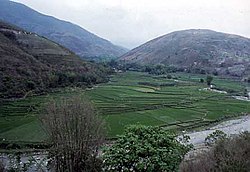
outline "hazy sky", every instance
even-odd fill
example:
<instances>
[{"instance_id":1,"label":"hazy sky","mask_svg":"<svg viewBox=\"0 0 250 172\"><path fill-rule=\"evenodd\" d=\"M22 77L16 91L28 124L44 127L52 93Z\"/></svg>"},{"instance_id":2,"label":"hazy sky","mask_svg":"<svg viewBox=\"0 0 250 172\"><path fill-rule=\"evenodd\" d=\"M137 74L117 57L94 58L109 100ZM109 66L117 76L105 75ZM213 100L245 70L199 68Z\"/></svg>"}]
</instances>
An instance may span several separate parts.
<instances>
[{"instance_id":1,"label":"hazy sky","mask_svg":"<svg viewBox=\"0 0 250 172\"><path fill-rule=\"evenodd\" d=\"M133 48L147 41L156 37L173 31L195 28L203 28L246 36L250 38L250 0L14 0L20 2L44 14L51 15L61 19L69 21L79 25L87 30L116 44L129 48Z\"/></svg>"}]
</instances>

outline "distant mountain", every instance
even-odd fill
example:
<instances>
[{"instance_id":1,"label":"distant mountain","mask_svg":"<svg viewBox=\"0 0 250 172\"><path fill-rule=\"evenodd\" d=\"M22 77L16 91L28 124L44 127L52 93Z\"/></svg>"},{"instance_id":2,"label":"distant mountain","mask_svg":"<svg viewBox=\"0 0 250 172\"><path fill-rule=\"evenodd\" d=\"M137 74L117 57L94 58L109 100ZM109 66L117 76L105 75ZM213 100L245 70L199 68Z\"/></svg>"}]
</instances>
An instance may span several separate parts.
<instances>
[{"instance_id":1,"label":"distant mountain","mask_svg":"<svg viewBox=\"0 0 250 172\"><path fill-rule=\"evenodd\" d=\"M131 63L146 64L162 64L174 66L186 70L204 70L208 72L212 72L220 74L228 75L241 76L245 75L250 74L250 39L244 37L212 31L213 30L194 29L186 30L173 32L157 38L146 43L130 51L121 57L120 60Z\"/></svg>"},{"instance_id":2,"label":"distant mountain","mask_svg":"<svg viewBox=\"0 0 250 172\"><path fill-rule=\"evenodd\" d=\"M72 52L58 44L38 35L18 28L2 22L0 22L0 98L19 97L23 96L32 90L33 92L40 93L44 91L47 91L52 88L62 87L74 85L75 86L86 86L105 81L108 70L102 66L88 62L82 60Z\"/></svg>"},{"instance_id":3,"label":"distant mountain","mask_svg":"<svg viewBox=\"0 0 250 172\"><path fill-rule=\"evenodd\" d=\"M33 32L45 37L58 43L64 46L72 51L78 55L82 57L118 57L127 52L127 49L114 45L110 42L97 36L78 26L69 22L63 21L50 16L44 15L22 4L14 2L7 0L0 0L0 20L13 24L24 29L28 31Z\"/></svg>"}]
</instances>

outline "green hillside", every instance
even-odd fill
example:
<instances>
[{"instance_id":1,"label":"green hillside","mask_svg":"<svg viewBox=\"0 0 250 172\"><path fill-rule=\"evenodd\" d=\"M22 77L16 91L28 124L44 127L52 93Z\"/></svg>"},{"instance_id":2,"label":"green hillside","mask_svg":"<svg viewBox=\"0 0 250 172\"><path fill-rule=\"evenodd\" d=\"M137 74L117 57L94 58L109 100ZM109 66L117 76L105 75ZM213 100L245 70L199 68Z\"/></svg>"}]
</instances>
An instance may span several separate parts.
<instances>
[{"instance_id":1,"label":"green hillside","mask_svg":"<svg viewBox=\"0 0 250 172\"><path fill-rule=\"evenodd\" d=\"M105 81L108 70L102 66L82 60L72 52L56 43L49 40L36 34L32 33L26 31L2 22L0 22L0 61L1 59L0 68L0 98L18 98L26 96L31 91L34 93L42 93L54 88L69 86L87 86Z\"/></svg>"}]
</instances>

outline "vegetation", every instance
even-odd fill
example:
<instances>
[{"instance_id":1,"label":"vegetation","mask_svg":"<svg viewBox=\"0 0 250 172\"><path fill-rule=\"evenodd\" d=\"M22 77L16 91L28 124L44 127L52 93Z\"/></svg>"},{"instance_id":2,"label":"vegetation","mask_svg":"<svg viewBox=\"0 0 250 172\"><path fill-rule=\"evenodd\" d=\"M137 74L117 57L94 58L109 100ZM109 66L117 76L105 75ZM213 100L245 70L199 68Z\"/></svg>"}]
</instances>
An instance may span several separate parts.
<instances>
[{"instance_id":1,"label":"vegetation","mask_svg":"<svg viewBox=\"0 0 250 172\"><path fill-rule=\"evenodd\" d=\"M153 40L123 55L118 62L113 59L127 51L78 27L69 23L64 27L65 22L37 13L26 7L9 1L3 1L1 6L5 10L0 10L6 20L13 22L46 36L43 37L0 21L0 148L17 153L6 161L7 167L0 160L0 171L44 171L45 166L51 171L75 172L82 171L90 172L109 171L137 171L145 172L158 171L162 172L193 171L248 172L250 167L250 133L245 132L237 136L228 137L221 131L217 130L205 138L206 147L204 151L199 151L185 159L185 155L191 150L192 146L187 143L190 138L186 136L180 137L178 133L185 133L185 130L199 129L219 121L229 118L250 113L249 100L249 58L250 47L249 39L208 30L188 30L171 33ZM29 160L23 163L20 149L30 149L31 152L44 150L45 154ZM24 20L18 21L15 15L19 13L18 6L22 7L22 14L19 18L28 14ZM113 142L101 149L106 138ZM240 82L217 76L232 77L245 82ZM44 31L49 22L51 26L49 32ZM108 136L106 136L106 129L105 122L108 123ZM92 61L83 61L77 54L87 59ZM50 38L61 44L58 44L45 38ZM223 43L217 41L223 39ZM60 45L66 45L68 49ZM93 62L95 59L99 64ZM110 78L116 72L117 74Z\"/></svg>"},{"instance_id":2,"label":"vegetation","mask_svg":"<svg viewBox=\"0 0 250 172\"><path fill-rule=\"evenodd\" d=\"M243 78L244 82L250 83L250 76L245 77L244 80Z\"/></svg>"},{"instance_id":3,"label":"vegetation","mask_svg":"<svg viewBox=\"0 0 250 172\"><path fill-rule=\"evenodd\" d=\"M147 72L151 74L160 75L164 74L173 73L181 70L177 70L179 69L173 66L157 65L152 66L148 65L147 65L144 70L144 72ZM171 79L170 77L169 79Z\"/></svg>"},{"instance_id":4,"label":"vegetation","mask_svg":"<svg viewBox=\"0 0 250 172\"><path fill-rule=\"evenodd\" d=\"M86 91L86 95L92 100L109 125L110 127L109 135L114 137L118 134L123 133L124 129L127 125L135 124L159 126L163 126L170 130L185 130L205 126L222 119L250 112L249 102L236 100L232 98L232 95L239 95L243 94L245 86L238 82L227 79L222 79L218 77L214 77L213 84L221 90L233 90L234 94L222 94L211 91L202 90L206 88L206 84L199 82L200 78L205 78L207 75L200 75L180 73L171 73L172 77L178 79L168 79L166 75L161 75L157 76L145 73L133 72L127 72L125 73L120 73L112 77L111 82L98 85L96 88Z\"/></svg>"},{"instance_id":5,"label":"vegetation","mask_svg":"<svg viewBox=\"0 0 250 172\"><path fill-rule=\"evenodd\" d=\"M23 30L7 24L0 22L0 47L1 51L0 76L0 99L13 98L24 98L31 94L43 94L50 91L55 88L65 87L69 86L86 87L102 82L106 82L108 79L108 74L112 73L112 70L103 66L102 65L84 61L68 50L61 46L51 41L32 33L29 33Z\"/></svg>"},{"instance_id":6,"label":"vegetation","mask_svg":"<svg viewBox=\"0 0 250 172\"><path fill-rule=\"evenodd\" d=\"M52 101L48 103L47 107L41 116L42 123L46 130L49 137L49 144L53 145L49 151L52 160L51 167L53 169L56 171L67 171L71 172L80 171L100 171L101 163L97 158L99 147L103 143L104 139L104 133L105 129L103 121L96 115L94 110L91 104L86 100L79 97L68 99L62 99L58 101Z\"/></svg>"},{"instance_id":7,"label":"vegetation","mask_svg":"<svg viewBox=\"0 0 250 172\"><path fill-rule=\"evenodd\" d=\"M33 9L18 3L11 1L1 1L0 12L0 20L16 25L25 29L43 36L60 44L74 52L82 57L97 58L102 59L100 58L113 57L118 57L125 53L127 49L115 45L110 42L91 33L77 25L55 18L48 18L46 15L39 13Z\"/></svg>"},{"instance_id":8,"label":"vegetation","mask_svg":"<svg viewBox=\"0 0 250 172\"><path fill-rule=\"evenodd\" d=\"M211 74L225 76L230 76L242 78L249 74L250 70L248 65L250 62L249 58L250 48L250 43L249 39L238 36L232 38L232 35L204 29L192 29L188 30L185 30L173 32L159 37L153 40L151 40L123 55L120 59L120 61L128 63L134 63L144 65L155 65L159 64L168 65L170 64L186 72L204 74ZM216 44L217 40L224 40L225 44ZM229 56L231 60L227 60ZM161 69L158 70L161 74ZM226 52L227 56L224 55Z\"/></svg>"},{"instance_id":9,"label":"vegetation","mask_svg":"<svg viewBox=\"0 0 250 172\"><path fill-rule=\"evenodd\" d=\"M56 100L60 100L62 98L69 98L77 95L81 95L80 89L64 88L65 89L60 89L53 93L37 96L27 97L24 99L20 99L12 101L5 101L1 102L0 107L0 144L2 149L7 147L11 148L15 148L15 142L22 148L31 148L35 145L35 148L43 147L43 143L38 143L44 141L47 137L41 127L40 122L38 118L41 113L40 112L44 105L52 99Z\"/></svg>"},{"instance_id":10,"label":"vegetation","mask_svg":"<svg viewBox=\"0 0 250 172\"><path fill-rule=\"evenodd\" d=\"M247 172L249 171L250 163L250 133L246 132L241 134L240 135L222 139L216 142L216 143L213 147L206 151L202 152L202 151L196 155L195 155L188 160L184 161L181 165L181 172L191 172L195 171L204 172L210 171L221 172Z\"/></svg>"},{"instance_id":11,"label":"vegetation","mask_svg":"<svg viewBox=\"0 0 250 172\"><path fill-rule=\"evenodd\" d=\"M113 59L107 62L104 62L104 64L113 68L115 68L119 70L125 71L129 71L146 72L150 74L159 75L161 75L170 73L174 73L178 71L180 72L184 70L182 69L180 69L174 66L170 66L161 64L157 65L142 65L135 63L127 63L119 62Z\"/></svg>"},{"instance_id":12,"label":"vegetation","mask_svg":"<svg viewBox=\"0 0 250 172\"><path fill-rule=\"evenodd\" d=\"M40 114L41 107L51 99L59 100L63 97L71 97L75 95L83 96L84 94L92 101L94 105L108 125L108 137L116 137L117 134L122 134L126 126L135 124L158 126L163 126L168 130L188 130L205 126L226 118L250 112L249 102L236 100L230 96L235 95L243 95L246 86L238 82L233 81L229 79L222 79L218 77L214 77L213 84L221 90L232 90L235 92L228 94L220 94L215 92L203 90L207 85L199 82L200 78L205 78L205 75L178 73L171 73L172 77L177 79L167 79L165 75L157 76L145 73L133 72L127 72L114 75L109 83L100 84L92 89L76 89L69 88L61 89L56 92L45 95L29 97L19 100L2 102L0 105L0 139L3 147L17 143L22 147L28 145L28 143L37 143L45 140L46 136L40 126L36 116Z\"/></svg>"},{"instance_id":13,"label":"vegetation","mask_svg":"<svg viewBox=\"0 0 250 172\"><path fill-rule=\"evenodd\" d=\"M216 143L218 141L225 139L227 136L223 131L218 130L214 131L211 135L210 133L205 139L205 141L206 145L210 145L211 147L211 145Z\"/></svg>"},{"instance_id":14,"label":"vegetation","mask_svg":"<svg viewBox=\"0 0 250 172\"><path fill-rule=\"evenodd\" d=\"M125 130L125 134L119 137L111 146L106 148L103 152L104 170L107 171L125 171L123 172L133 171L144 172L159 171L171 172L178 171L178 167L184 156L190 149L190 146L186 146L182 144L176 140L176 135L169 133L159 127L142 126L139 125L135 126L131 126Z\"/></svg>"},{"instance_id":15,"label":"vegetation","mask_svg":"<svg viewBox=\"0 0 250 172\"><path fill-rule=\"evenodd\" d=\"M209 75L206 77L206 79L207 85L210 86L213 80L213 77Z\"/></svg>"}]
</instances>

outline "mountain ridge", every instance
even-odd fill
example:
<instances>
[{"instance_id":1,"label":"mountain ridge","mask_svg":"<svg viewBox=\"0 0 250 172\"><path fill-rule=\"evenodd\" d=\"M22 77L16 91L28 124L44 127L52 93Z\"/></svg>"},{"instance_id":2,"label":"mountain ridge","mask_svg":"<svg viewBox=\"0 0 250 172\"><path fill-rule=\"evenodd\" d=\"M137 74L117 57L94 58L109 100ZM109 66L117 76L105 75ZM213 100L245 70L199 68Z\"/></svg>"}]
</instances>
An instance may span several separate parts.
<instances>
[{"instance_id":1,"label":"mountain ridge","mask_svg":"<svg viewBox=\"0 0 250 172\"><path fill-rule=\"evenodd\" d=\"M66 47L75 53L82 57L91 57L112 56L116 57L120 56L127 51L127 49L114 45L109 41L102 38L71 22L58 19L52 16L45 15L30 8L23 4L7 0L2 0L0 8L0 19L4 21L18 26L24 29L38 34L56 42Z\"/></svg>"},{"instance_id":2,"label":"mountain ridge","mask_svg":"<svg viewBox=\"0 0 250 172\"><path fill-rule=\"evenodd\" d=\"M153 65L160 64L176 66L185 70L196 68L202 68L209 72L213 72L221 74L226 74L240 76L249 74L250 68L250 39L241 36L219 32L207 29L189 29L187 30L176 31L156 38L147 42L124 54L120 59L121 61L146 65Z\"/></svg>"}]
</instances>

